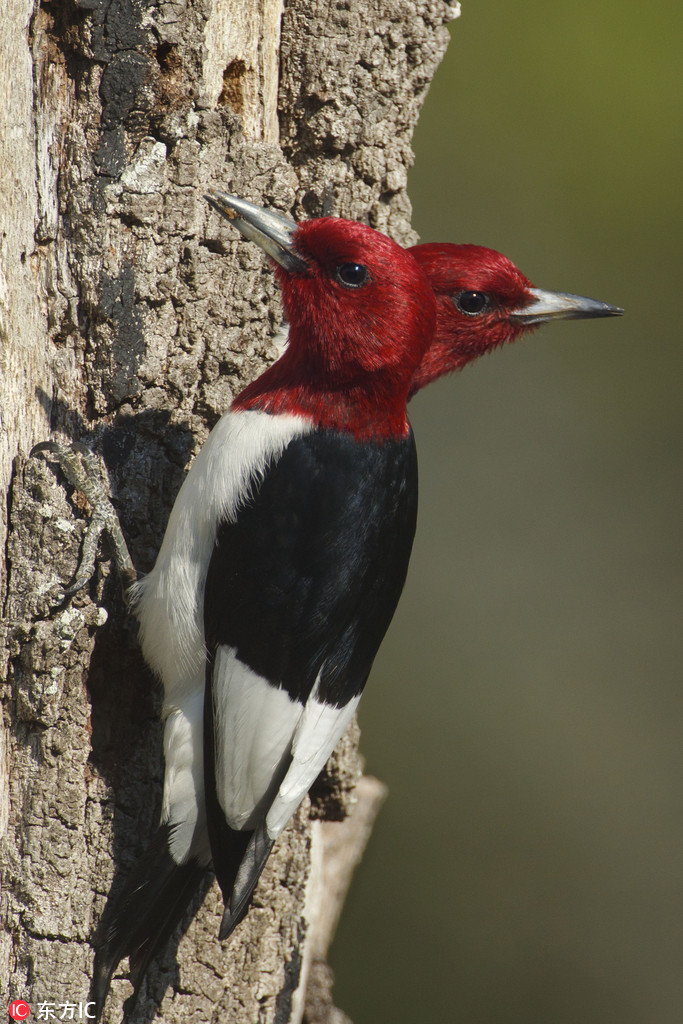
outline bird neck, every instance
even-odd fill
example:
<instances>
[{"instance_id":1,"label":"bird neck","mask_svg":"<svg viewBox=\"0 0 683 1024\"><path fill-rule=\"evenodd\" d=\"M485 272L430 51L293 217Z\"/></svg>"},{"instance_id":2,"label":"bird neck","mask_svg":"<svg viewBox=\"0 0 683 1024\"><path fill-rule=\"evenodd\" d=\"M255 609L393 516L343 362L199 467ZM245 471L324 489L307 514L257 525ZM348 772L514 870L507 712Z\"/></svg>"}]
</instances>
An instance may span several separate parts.
<instances>
[{"instance_id":1,"label":"bird neck","mask_svg":"<svg viewBox=\"0 0 683 1024\"><path fill-rule=\"evenodd\" d=\"M447 342L443 342L436 339L425 354L413 376L409 392L409 398L413 397L416 393L430 383L445 375L462 369L471 359L475 358L477 353L464 353Z\"/></svg>"},{"instance_id":2,"label":"bird neck","mask_svg":"<svg viewBox=\"0 0 683 1024\"><path fill-rule=\"evenodd\" d=\"M315 367L306 364L289 348L281 358L241 392L231 405L234 410L259 410L275 415L290 414L299 415L313 422L316 427L351 434L358 440L380 440L405 438L409 432L406 406L408 386L406 382L392 380L385 372L366 373L355 378L341 369L334 373L316 371Z\"/></svg>"}]
</instances>

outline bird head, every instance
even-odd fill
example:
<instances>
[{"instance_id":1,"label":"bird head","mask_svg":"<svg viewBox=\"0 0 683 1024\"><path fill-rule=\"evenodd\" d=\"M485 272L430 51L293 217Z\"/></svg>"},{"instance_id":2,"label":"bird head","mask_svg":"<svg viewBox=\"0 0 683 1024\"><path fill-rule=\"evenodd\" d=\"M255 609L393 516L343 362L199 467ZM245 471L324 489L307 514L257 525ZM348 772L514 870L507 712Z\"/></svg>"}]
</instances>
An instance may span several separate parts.
<instances>
[{"instance_id":1,"label":"bird head","mask_svg":"<svg viewBox=\"0 0 683 1024\"><path fill-rule=\"evenodd\" d=\"M437 305L437 325L433 342L415 372L410 392L411 396L427 384L445 374L460 369L470 361L507 342L512 341L546 321L557 319L604 317L623 314L623 309L585 297L536 289L508 258L493 250L482 246L433 243L414 246L410 251L425 272L435 293Z\"/></svg>"},{"instance_id":2,"label":"bird head","mask_svg":"<svg viewBox=\"0 0 683 1024\"><path fill-rule=\"evenodd\" d=\"M315 360L320 359L327 372L343 375L378 372L396 378L411 377L434 333L435 307L428 281L412 257L388 237L362 224L338 218L324 218L301 223L293 234L293 243L306 265L304 273L292 274L281 267L277 268L285 309L290 325L290 346L303 348L314 345Z\"/></svg>"},{"instance_id":3,"label":"bird head","mask_svg":"<svg viewBox=\"0 0 683 1024\"><path fill-rule=\"evenodd\" d=\"M240 395L239 404L257 402L270 411L306 411L322 425L351 429L358 435L394 434L408 430L404 404L414 372L432 340L436 318L435 296L425 275L411 255L387 237L369 227L340 218L322 218L298 224L287 217L214 190L206 198L246 236L260 245L274 260L289 326L289 345L283 357Z\"/></svg>"}]
</instances>

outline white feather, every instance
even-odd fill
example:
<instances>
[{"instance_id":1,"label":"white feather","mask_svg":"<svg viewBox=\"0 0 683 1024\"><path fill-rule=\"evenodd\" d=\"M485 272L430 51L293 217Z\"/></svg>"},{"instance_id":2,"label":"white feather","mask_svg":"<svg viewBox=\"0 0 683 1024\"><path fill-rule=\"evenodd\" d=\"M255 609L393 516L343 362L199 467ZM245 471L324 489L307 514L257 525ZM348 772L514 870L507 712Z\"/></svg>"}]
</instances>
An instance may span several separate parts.
<instances>
[{"instance_id":1,"label":"white feather","mask_svg":"<svg viewBox=\"0 0 683 1024\"><path fill-rule=\"evenodd\" d=\"M203 770L203 681L187 699L183 708L173 709L166 719L164 735L164 749L166 765L162 805L161 822L171 824L173 828L169 850L177 863L184 863L190 854L198 857L204 863L209 864L211 857L205 816Z\"/></svg>"},{"instance_id":2,"label":"white feather","mask_svg":"<svg viewBox=\"0 0 683 1024\"><path fill-rule=\"evenodd\" d=\"M229 825L234 829L253 828L262 818L273 797L278 783L282 778L298 723L304 713L303 705L289 696L286 691L276 688L241 662L231 647L222 646L218 649L212 680L214 715L217 795Z\"/></svg>"},{"instance_id":3,"label":"white feather","mask_svg":"<svg viewBox=\"0 0 683 1024\"><path fill-rule=\"evenodd\" d=\"M360 695L354 698L341 708L332 707L318 701L315 687L308 700L293 737L291 764L267 813L266 824L269 837L274 840L282 831L326 763L350 722L360 700Z\"/></svg>"},{"instance_id":4,"label":"white feather","mask_svg":"<svg viewBox=\"0 0 683 1024\"><path fill-rule=\"evenodd\" d=\"M231 647L221 646L218 651L212 680L216 753L216 784L219 802L231 827L237 829L253 829L265 818L269 837L274 840L283 829L322 769L351 720L361 697L357 697L341 708L332 707L317 699L317 683L304 706L254 672L240 661Z\"/></svg>"}]
</instances>

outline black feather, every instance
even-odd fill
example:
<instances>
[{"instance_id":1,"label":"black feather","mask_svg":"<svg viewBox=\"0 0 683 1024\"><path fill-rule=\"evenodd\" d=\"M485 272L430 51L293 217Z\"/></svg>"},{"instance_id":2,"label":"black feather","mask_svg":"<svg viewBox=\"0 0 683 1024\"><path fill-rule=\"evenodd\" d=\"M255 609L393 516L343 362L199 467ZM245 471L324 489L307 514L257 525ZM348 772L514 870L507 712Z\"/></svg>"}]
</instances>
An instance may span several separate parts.
<instances>
[{"instance_id":1,"label":"black feather","mask_svg":"<svg viewBox=\"0 0 683 1024\"><path fill-rule=\"evenodd\" d=\"M288 767L287 760L275 767L270 790L251 819L256 828L237 832L228 825L216 793L213 675L216 651L222 644L235 650L237 658L262 679L303 706L316 686L316 699L341 709L362 691L379 646L391 620L405 581L415 528L417 508L417 460L412 433L400 440L357 442L352 435L320 429L295 438L268 468L235 519L220 524L208 571L204 598L204 632L208 657L204 709L204 778L208 828L213 861L226 906L220 935L226 937L242 917L272 847L263 821Z\"/></svg>"},{"instance_id":2,"label":"black feather","mask_svg":"<svg viewBox=\"0 0 683 1024\"><path fill-rule=\"evenodd\" d=\"M226 904L219 934L219 939L226 939L245 914L255 887L271 852L274 841L268 837L264 824L260 826L250 834L250 840L235 877L231 895Z\"/></svg>"},{"instance_id":3,"label":"black feather","mask_svg":"<svg viewBox=\"0 0 683 1024\"><path fill-rule=\"evenodd\" d=\"M234 648L239 659L253 671L304 704L316 682L318 699L340 708L362 691L373 661L394 612L405 581L415 529L417 509L417 461L412 433L400 441L358 442L350 435L321 429L294 439L270 467L235 521L221 523L207 575L204 609L205 640L210 654L219 644Z\"/></svg>"},{"instance_id":4,"label":"black feather","mask_svg":"<svg viewBox=\"0 0 683 1024\"><path fill-rule=\"evenodd\" d=\"M124 957L129 956L131 961L131 978L136 998L145 972L151 960L167 941L192 900L207 872L207 867L194 858L179 866L169 853L170 825L162 825L155 833L148 848L127 879L121 892L109 900L94 939L95 953L90 999L95 1003L97 1021L102 1013L114 971Z\"/></svg>"}]
</instances>

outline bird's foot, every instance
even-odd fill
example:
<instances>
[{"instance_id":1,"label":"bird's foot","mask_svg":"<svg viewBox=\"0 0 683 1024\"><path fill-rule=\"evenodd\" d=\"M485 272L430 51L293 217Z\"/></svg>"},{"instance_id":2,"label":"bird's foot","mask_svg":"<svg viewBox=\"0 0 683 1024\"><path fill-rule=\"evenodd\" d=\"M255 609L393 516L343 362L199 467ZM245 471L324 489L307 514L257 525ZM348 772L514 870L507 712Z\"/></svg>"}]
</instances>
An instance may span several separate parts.
<instances>
[{"instance_id":1,"label":"bird's foot","mask_svg":"<svg viewBox=\"0 0 683 1024\"><path fill-rule=\"evenodd\" d=\"M106 469L99 458L88 448L78 441L64 446L55 440L38 443L31 451L31 456L41 455L56 460L70 484L84 495L92 508L92 515L83 540L80 561L72 581L64 591L64 599L68 599L85 587L94 574L99 540L103 532L107 532L113 544L115 562L118 570L125 600L130 586L137 580L137 574L125 541L117 513L110 499L110 490Z\"/></svg>"}]
</instances>

